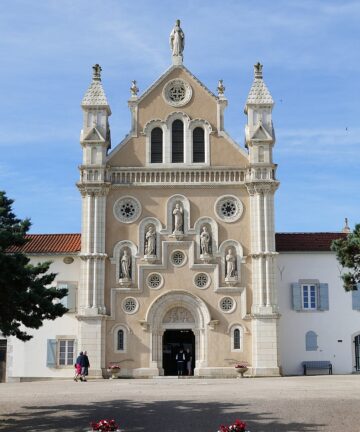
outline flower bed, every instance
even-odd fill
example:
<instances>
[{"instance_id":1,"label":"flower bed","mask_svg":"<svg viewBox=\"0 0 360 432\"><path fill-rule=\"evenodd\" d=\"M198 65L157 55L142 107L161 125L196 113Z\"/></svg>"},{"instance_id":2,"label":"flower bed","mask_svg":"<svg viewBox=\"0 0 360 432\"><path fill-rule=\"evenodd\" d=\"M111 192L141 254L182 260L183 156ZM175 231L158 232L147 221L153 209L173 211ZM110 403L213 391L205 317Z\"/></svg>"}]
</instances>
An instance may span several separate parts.
<instances>
[{"instance_id":1,"label":"flower bed","mask_svg":"<svg viewBox=\"0 0 360 432\"><path fill-rule=\"evenodd\" d=\"M115 420L108 420L104 419L97 422L93 422L89 425L92 427L92 431L107 432L120 432L119 426L116 424Z\"/></svg>"},{"instance_id":2,"label":"flower bed","mask_svg":"<svg viewBox=\"0 0 360 432\"><path fill-rule=\"evenodd\" d=\"M251 432L246 430L246 423L238 419L236 419L234 423L228 426L221 425L219 430L217 431L220 432Z\"/></svg>"}]
</instances>

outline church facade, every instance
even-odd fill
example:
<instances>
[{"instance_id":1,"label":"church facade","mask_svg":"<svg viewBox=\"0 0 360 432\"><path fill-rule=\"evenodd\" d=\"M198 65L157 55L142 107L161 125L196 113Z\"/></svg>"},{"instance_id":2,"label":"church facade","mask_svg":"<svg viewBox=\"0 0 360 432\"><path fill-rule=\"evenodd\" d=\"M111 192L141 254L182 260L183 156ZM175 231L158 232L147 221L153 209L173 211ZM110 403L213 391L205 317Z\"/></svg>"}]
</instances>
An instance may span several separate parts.
<instances>
[{"instance_id":1,"label":"church facade","mask_svg":"<svg viewBox=\"0 0 360 432\"><path fill-rule=\"evenodd\" d=\"M251 363L253 375L278 375L277 352L277 336L278 314L274 275L275 257L273 199L278 184L272 159L272 149L275 141L271 116L273 101L262 77L262 66L257 63L245 110L247 115L246 134L247 151L239 147L224 130L224 111L227 104L223 85L220 81L216 95L204 86L183 64L183 33L178 22L171 33L172 65L154 84L141 95L133 81L129 103L132 118L131 131L124 141L110 152L110 132L108 119L111 113L101 82L99 65L94 66L93 80L82 101L84 122L81 137L83 159L78 187L82 196L81 277L79 285L79 341L81 346L92 353L93 368L100 376L105 363L118 360L127 373L137 376L150 376L171 373L176 344L189 348L194 356L194 375L226 375L236 361Z\"/></svg>"},{"instance_id":2,"label":"church facade","mask_svg":"<svg viewBox=\"0 0 360 432\"><path fill-rule=\"evenodd\" d=\"M130 132L120 144L111 149L109 118L111 111L101 80L101 66L94 65L92 81L82 101L83 123L80 138L83 154L78 187L82 201L82 235L33 236L25 251L35 262L51 258L58 273L57 284L70 290L65 302L70 312L53 322L47 322L26 345L12 338L8 339L7 366L9 377L72 376L76 351L85 350L90 354L92 376L105 377L108 364L120 364L122 376L149 377L161 375L176 375L176 355L180 349L190 350L192 360L191 368L195 376L219 377L236 375L234 364L247 363L251 376L272 376L301 373L301 361L313 358L315 352L307 353L306 334L326 334L331 318L327 310L340 302L331 300L345 294L339 291L340 283L335 273L326 281L329 266L335 266L334 254L329 251L330 238L317 250L318 236L303 249L290 246L302 236L293 237L279 248L275 243L274 216L274 195L279 185L272 156L275 138L272 120L273 99L263 79L261 63L254 66L254 76L245 105L245 148L240 147L224 130L224 113L227 103L224 84L220 80L215 95L183 65L184 34L178 21L170 35L172 65L141 95L134 80L131 85L128 103L131 113ZM355 298L348 324L344 328L348 354L339 369L348 373L360 366L360 329ZM297 350L289 348L295 334L301 339ZM316 292L317 304L305 303L310 292ZM31 371L22 358L31 359ZM358 339L357 354L352 345ZM338 351L328 348L329 356ZM320 348L315 359L321 359ZM342 309L350 307L346 300Z\"/></svg>"}]
</instances>

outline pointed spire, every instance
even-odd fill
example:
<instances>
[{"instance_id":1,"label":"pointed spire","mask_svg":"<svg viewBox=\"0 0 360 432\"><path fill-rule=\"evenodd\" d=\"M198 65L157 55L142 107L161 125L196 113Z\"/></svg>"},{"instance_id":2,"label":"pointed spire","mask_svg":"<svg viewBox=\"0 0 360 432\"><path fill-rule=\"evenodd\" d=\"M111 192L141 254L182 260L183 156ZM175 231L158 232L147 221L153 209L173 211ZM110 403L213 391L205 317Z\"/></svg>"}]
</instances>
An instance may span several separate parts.
<instances>
[{"instance_id":1,"label":"pointed spire","mask_svg":"<svg viewBox=\"0 0 360 432\"><path fill-rule=\"evenodd\" d=\"M253 105L273 105L274 102L270 93L266 85L263 80L262 70L263 66L259 62L254 65L254 80L251 88L247 98L246 105L252 104Z\"/></svg>"},{"instance_id":2,"label":"pointed spire","mask_svg":"<svg viewBox=\"0 0 360 432\"><path fill-rule=\"evenodd\" d=\"M85 107L106 107L111 114L110 108L101 82L101 73L102 69L99 64L95 64L92 68L93 72L92 82L85 94L82 101L81 106Z\"/></svg>"},{"instance_id":3,"label":"pointed spire","mask_svg":"<svg viewBox=\"0 0 360 432\"><path fill-rule=\"evenodd\" d=\"M348 218L345 218L345 225L342 230L343 233L347 233L347 234L351 232L351 230L348 224Z\"/></svg>"}]
</instances>

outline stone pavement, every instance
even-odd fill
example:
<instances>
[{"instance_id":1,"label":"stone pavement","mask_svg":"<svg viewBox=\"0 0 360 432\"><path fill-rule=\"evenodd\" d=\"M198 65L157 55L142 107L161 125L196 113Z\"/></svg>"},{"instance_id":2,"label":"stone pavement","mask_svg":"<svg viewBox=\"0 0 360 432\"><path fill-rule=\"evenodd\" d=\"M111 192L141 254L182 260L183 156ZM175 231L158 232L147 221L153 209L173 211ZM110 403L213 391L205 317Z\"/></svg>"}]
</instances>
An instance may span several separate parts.
<instances>
[{"instance_id":1,"label":"stone pavement","mask_svg":"<svg viewBox=\"0 0 360 432\"><path fill-rule=\"evenodd\" d=\"M325 376L243 379L164 379L134 380L121 379L117 380L100 380L83 383L66 380L0 384L0 430L12 432L32 431L63 432L86 432L90 421L106 418L114 418L125 432L199 432L216 432L220 424L228 424L237 418L246 421L251 432L296 432L305 431L360 432L360 375L332 376Z\"/></svg>"}]
</instances>

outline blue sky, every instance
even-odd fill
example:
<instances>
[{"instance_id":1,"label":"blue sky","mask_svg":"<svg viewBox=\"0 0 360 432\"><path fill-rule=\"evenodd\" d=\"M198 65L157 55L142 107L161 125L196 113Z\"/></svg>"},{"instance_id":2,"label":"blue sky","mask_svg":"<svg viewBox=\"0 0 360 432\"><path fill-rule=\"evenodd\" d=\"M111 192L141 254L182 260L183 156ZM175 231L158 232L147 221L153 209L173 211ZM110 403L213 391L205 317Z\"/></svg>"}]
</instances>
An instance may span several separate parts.
<instances>
[{"instance_id":1,"label":"blue sky","mask_svg":"<svg viewBox=\"0 0 360 432\"><path fill-rule=\"evenodd\" d=\"M91 80L91 65L100 63L103 70L103 84L113 113L110 119L113 148L129 132L130 118L127 102L131 80L136 79L142 92L171 65L168 37L176 18L180 19L186 38L184 64L206 85L215 92L218 79L223 79L229 104L225 114L225 128L242 147L244 140L245 117L243 109L253 76L253 64L259 61L264 65L264 79L275 101L274 122L277 139L274 155L281 184L276 196L276 231L336 231L342 228L345 215L349 218L351 227L360 220L359 180L360 142L360 25L360 1L347 0L256 1L234 0L184 0L180 2L133 0L51 0L41 1L14 0L1 2L0 29L0 50L1 54L0 80L2 100L0 107L0 185L15 202L14 209L18 216L32 218L32 233L80 232L80 195L75 186L81 155L79 140L82 118L80 102Z\"/></svg>"}]
</instances>

